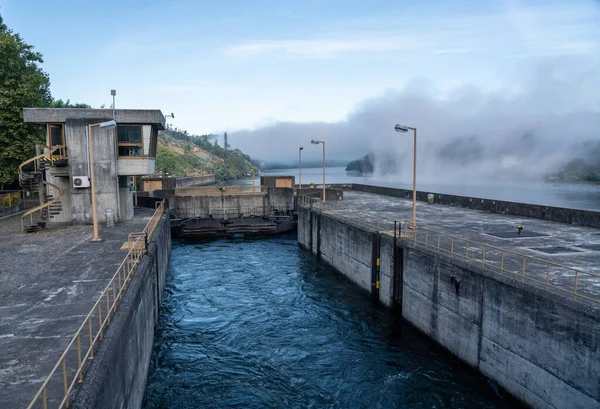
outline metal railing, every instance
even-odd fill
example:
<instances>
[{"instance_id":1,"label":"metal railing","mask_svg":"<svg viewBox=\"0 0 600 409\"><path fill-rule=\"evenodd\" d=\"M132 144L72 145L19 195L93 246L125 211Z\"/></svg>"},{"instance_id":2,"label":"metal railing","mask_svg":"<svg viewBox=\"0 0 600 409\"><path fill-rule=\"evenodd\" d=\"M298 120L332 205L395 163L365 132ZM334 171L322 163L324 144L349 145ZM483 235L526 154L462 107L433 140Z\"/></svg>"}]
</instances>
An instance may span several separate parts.
<instances>
[{"instance_id":1,"label":"metal railing","mask_svg":"<svg viewBox=\"0 0 600 409\"><path fill-rule=\"evenodd\" d=\"M417 226L413 228L412 223L408 221L391 220L358 212L347 213L347 209L340 213L339 204L335 202L322 203L321 198L307 197L301 197L301 204L341 218L352 224L371 230L405 239L411 241L415 244L440 253L475 264L492 271L519 278L523 281L537 284L549 291L553 291L570 295L576 300L581 299L600 303L600 274L588 272L573 267L517 252L482 243L480 240L463 238L432 229Z\"/></svg>"},{"instance_id":2,"label":"metal railing","mask_svg":"<svg viewBox=\"0 0 600 409\"><path fill-rule=\"evenodd\" d=\"M57 362L33 398L27 409L38 407L45 409L49 407L70 408L70 395L76 385L83 383L85 373L94 358L95 347L103 338L104 334L119 306L136 270L146 251L147 245L151 240L165 209L163 201L157 208L143 232L128 234L128 252L125 258L77 330Z\"/></svg>"}]
</instances>

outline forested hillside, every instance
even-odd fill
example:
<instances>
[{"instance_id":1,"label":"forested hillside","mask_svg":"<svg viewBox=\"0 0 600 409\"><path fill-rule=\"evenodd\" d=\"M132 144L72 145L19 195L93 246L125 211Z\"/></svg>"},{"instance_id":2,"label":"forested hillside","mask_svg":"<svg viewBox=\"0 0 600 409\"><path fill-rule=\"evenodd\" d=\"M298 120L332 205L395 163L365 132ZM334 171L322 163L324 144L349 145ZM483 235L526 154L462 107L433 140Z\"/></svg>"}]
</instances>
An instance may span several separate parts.
<instances>
[{"instance_id":1,"label":"forested hillside","mask_svg":"<svg viewBox=\"0 0 600 409\"><path fill-rule=\"evenodd\" d=\"M248 156L238 149L232 150L227 147L218 146L216 135L192 135L185 131L169 127L164 131L159 132L159 143L157 151L156 172L176 176L192 176L213 173L217 181L232 180L250 176L258 173L258 169Z\"/></svg>"}]
</instances>

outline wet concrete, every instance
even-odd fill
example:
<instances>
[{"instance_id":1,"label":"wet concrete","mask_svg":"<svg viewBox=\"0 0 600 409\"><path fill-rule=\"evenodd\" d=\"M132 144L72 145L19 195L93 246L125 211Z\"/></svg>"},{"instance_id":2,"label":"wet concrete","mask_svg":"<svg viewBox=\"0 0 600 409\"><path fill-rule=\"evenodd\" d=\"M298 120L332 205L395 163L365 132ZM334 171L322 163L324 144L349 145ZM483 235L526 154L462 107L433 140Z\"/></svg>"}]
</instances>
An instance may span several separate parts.
<instances>
[{"instance_id":1,"label":"wet concrete","mask_svg":"<svg viewBox=\"0 0 600 409\"><path fill-rule=\"evenodd\" d=\"M3 407L12 408L25 407L33 397L94 304L125 257L127 250L120 250L129 233L143 230L153 210L139 208L133 220L121 223L112 228L100 228L101 243L91 243L92 226L73 226L47 230L39 233L25 234L20 232L20 215L0 220L0 352L0 401Z\"/></svg>"},{"instance_id":2,"label":"wet concrete","mask_svg":"<svg viewBox=\"0 0 600 409\"><path fill-rule=\"evenodd\" d=\"M473 244L473 252L477 250L477 244L481 243L520 253L595 274L600 274L600 229L570 225L570 224L504 215L495 214L434 204L417 203L417 226L423 227L467 239ZM412 216L412 201L380 195L356 192L345 192L343 201L328 203L328 207L355 221L363 220L366 215L376 225L378 217L382 227L386 220L410 220ZM585 286L588 295L600 300L600 278L582 275L579 279L579 284ZM573 276L569 271L554 270L551 279L553 283L572 290ZM538 278L545 281L545 267ZM523 226L523 234L518 235L518 225ZM538 269L543 268L540 262Z\"/></svg>"}]
</instances>

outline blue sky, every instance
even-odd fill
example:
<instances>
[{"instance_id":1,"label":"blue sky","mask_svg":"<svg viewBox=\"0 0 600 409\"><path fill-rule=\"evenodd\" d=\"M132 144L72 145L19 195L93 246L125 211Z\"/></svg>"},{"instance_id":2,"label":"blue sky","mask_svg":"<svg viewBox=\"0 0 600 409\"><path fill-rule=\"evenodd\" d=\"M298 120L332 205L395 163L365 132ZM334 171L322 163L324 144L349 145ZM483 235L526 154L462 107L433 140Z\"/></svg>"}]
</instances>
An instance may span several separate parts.
<instances>
[{"instance_id":1,"label":"blue sky","mask_svg":"<svg viewBox=\"0 0 600 409\"><path fill-rule=\"evenodd\" d=\"M458 88L467 86L491 92L517 93L531 82L531 73L546 61L556 58L573 62L569 69L576 70L580 59L597 63L600 55L600 3L596 1L288 1L71 1L3 0L0 10L6 24L44 55L44 69L50 74L52 95L56 98L88 103L95 107L111 103L110 89L117 88L117 108L156 108L175 113L174 125L196 133L204 133L253 129L279 121L342 121L365 100L379 97L394 89L428 93L442 100ZM598 100L584 93L583 100L574 102L599 109Z\"/></svg>"}]
</instances>

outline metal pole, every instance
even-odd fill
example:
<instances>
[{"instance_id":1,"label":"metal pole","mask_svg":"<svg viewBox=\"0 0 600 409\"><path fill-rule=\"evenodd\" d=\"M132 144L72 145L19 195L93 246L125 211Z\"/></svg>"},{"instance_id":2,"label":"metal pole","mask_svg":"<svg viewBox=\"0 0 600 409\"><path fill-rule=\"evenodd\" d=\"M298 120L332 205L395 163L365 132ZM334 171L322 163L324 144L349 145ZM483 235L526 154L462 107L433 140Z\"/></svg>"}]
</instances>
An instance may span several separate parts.
<instances>
[{"instance_id":1,"label":"metal pole","mask_svg":"<svg viewBox=\"0 0 600 409\"><path fill-rule=\"evenodd\" d=\"M412 221L413 229L416 228L416 183L417 161L417 131L416 127L412 128L414 132L414 150L413 173L413 193L412 214Z\"/></svg>"},{"instance_id":2,"label":"metal pole","mask_svg":"<svg viewBox=\"0 0 600 409\"><path fill-rule=\"evenodd\" d=\"M92 126L88 124L88 135L89 155L91 187L92 214L93 228L93 235L92 242L96 242L101 241L98 232L98 228L96 206L95 180L94 177L93 155L92 134Z\"/></svg>"},{"instance_id":3,"label":"metal pole","mask_svg":"<svg viewBox=\"0 0 600 409\"><path fill-rule=\"evenodd\" d=\"M325 141L322 142L323 146L323 178L322 197L322 202L325 203L326 199L326 191L325 186L326 182L325 171Z\"/></svg>"},{"instance_id":4,"label":"metal pole","mask_svg":"<svg viewBox=\"0 0 600 409\"><path fill-rule=\"evenodd\" d=\"M302 173L301 156L302 148L299 148L299 193L301 196L302 182Z\"/></svg>"}]
</instances>

